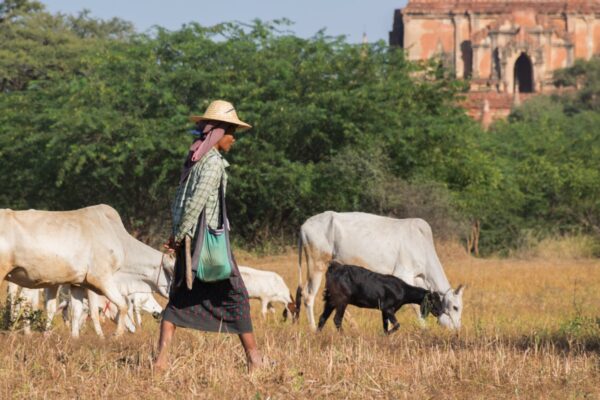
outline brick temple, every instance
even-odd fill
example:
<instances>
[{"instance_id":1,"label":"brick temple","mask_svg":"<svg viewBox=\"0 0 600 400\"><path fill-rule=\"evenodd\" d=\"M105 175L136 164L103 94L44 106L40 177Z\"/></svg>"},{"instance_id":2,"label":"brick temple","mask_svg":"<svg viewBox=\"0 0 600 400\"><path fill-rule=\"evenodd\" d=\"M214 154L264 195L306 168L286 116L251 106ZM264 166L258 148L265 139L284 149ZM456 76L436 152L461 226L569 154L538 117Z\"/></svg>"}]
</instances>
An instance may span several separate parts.
<instances>
[{"instance_id":1,"label":"brick temple","mask_svg":"<svg viewBox=\"0 0 600 400\"><path fill-rule=\"evenodd\" d=\"M494 119L508 116L513 105L536 93L546 93L553 90L552 75L554 70L571 66L576 58L587 59L600 53L600 0L470 0L409 0L405 8L395 11L393 30L390 34L390 43L404 48L410 60L420 60L438 57L460 78L470 79L471 84L466 103L470 115L487 125Z\"/></svg>"}]
</instances>

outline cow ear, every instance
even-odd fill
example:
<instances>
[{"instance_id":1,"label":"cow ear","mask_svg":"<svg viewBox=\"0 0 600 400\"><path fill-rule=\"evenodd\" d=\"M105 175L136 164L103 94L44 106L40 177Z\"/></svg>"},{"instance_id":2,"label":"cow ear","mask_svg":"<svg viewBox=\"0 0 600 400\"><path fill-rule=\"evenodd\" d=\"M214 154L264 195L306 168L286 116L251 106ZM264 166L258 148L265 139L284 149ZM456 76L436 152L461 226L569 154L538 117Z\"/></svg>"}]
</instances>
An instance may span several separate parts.
<instances>
[{"instance_id":1,"label":"cow ear","mask_svg":"<svg viewBox=\"0 0 600 400\"><path fill-rule=\"evenodd\" d=\"M454 290L455 295L462 295L463 292L465 288L466 287L462 284L460 284L455 291Z\"/></svg>"}]
</instances>

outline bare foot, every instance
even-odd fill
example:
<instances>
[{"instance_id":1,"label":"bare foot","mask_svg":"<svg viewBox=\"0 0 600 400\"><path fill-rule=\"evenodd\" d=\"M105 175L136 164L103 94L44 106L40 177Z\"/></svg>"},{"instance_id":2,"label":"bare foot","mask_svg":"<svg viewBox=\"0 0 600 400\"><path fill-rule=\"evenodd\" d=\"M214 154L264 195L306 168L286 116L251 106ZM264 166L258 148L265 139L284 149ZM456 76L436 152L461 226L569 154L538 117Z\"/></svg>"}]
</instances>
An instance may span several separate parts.
<instances>
[{"instance_id":1,"label":"bare foot","mask_svg":"<svg viewBox=\"0 0 600 400\"><path fill-rule=\"evenodd\" d=\"M257 350L254 350L247 355L247 363L248 373L252 373L265 367L269 364L267 357L263 356L261 352Z\"/></svg>"},{"instance_id":2,"label":"bare foot","mask_svg":"<svg viewBox=\"0 0 600 400\"><path fill-rule=\"evenodd\" d=\"M154 361L153 366L154 370L161 373L166 371L169 366L169 364L168 360L158 358Z\"/></svg>"}]
</instances>

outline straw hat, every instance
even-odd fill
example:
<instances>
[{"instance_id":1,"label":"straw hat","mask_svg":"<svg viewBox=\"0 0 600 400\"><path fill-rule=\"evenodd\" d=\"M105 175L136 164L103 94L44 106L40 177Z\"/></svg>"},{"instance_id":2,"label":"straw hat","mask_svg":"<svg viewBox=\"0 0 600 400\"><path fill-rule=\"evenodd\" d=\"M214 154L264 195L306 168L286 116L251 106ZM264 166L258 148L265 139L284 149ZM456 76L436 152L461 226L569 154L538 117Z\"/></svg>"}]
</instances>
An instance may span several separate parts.
<instances>
[{"instance_id":1,"label":"straw hat","mask_svg":"<svg viewBox=\"0 0 600 400\"><path fill-rule=\"evenodd\" d=\"M237 115L235 108L231 103L223 100L216 100L211 102L203 115L194 115L190 117L190 121L197 122L203 120L213 120L231 123L237 125L236 131L243 131L252 127L248 124L240 120Z\"/></svg>"}]
</instances>

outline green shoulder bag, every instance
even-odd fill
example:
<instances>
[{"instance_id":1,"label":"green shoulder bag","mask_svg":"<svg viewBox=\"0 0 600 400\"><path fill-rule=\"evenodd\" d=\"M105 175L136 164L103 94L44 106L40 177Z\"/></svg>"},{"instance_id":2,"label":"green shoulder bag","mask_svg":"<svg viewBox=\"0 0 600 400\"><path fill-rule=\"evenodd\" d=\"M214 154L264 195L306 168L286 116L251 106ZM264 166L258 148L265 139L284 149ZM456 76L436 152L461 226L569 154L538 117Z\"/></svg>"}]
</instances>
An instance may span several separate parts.
<instances>
[{"instance_id":1,"label":"green shoulder bag","mask_svg":"<svg viewBox=\"0 0 600 400\"><path fill-rule=\"evenodd\" d=\"M213 229L208 226L205 215L201 217L202 222L200 225L202 235L198 235L197 240L202 240L202 245L196 272L196 277L202 281L207 282L212 282L225 280L231 277L233 271L231 253L229 241L227 217L224 198L223 187L222 181L219 190L220 211L219 216L219 229Z\"/></svg>"}]
</instances>

